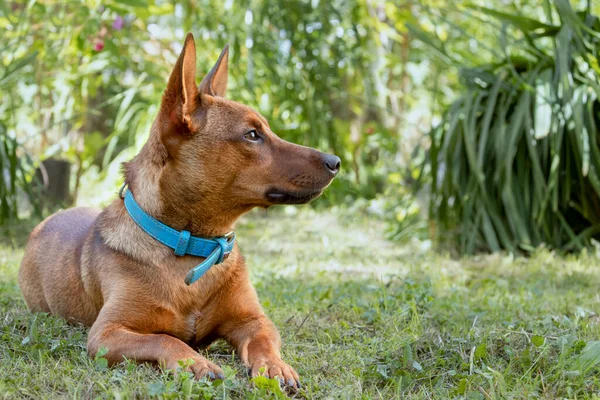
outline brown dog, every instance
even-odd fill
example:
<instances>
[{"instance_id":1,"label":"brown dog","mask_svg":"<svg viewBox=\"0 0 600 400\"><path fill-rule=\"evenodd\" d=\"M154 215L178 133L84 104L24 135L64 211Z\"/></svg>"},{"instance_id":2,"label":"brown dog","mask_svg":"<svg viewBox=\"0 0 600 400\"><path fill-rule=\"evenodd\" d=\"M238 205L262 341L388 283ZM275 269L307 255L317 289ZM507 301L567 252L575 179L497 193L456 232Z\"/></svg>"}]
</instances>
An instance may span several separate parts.
<instances>
[{"instance_id":1,"label":"brown dog","mask_svg":"<svg viewBox=\"0 0 600 400\"><path fill-rule=\"evenodd\" d=\"M151 237L132 220L120 198L101 211L87 208L76 208L54 214L37 226L30 236L19 274L19 284L31 312L48 312L91 327L88 340L88 350L92 358L102 346L108 350L106 357L111 365L127 359L154 362L174 371L182 360L194 360L189 369L198 377L222 377L221 369L194 350L222 337L231 344L255 377L264 366L268 377L277 377L286 384L295 387L299 384L297 373L281 359L279 335L275 327L262 311L256 293L249 280L246 265L236 245L226 261L212 267L200 280L189 286L184 283L185 274L203 259L191 255L175 256L174 251ZM125 166L125 180L136 201L147 214L178 231L189 230L193 236L212 237L226 235L240 216L254 207L267 207L277 204L305 203L319 196L339 170L340 158L284 141L271 131L265 118L246 106L223 98L227 82L228 48L223 51L216 64L198 87L195 82L196 54L193 36L188 33L183 50L171 75L148 141L137 156Z\"/></svg>"}]
</instances>

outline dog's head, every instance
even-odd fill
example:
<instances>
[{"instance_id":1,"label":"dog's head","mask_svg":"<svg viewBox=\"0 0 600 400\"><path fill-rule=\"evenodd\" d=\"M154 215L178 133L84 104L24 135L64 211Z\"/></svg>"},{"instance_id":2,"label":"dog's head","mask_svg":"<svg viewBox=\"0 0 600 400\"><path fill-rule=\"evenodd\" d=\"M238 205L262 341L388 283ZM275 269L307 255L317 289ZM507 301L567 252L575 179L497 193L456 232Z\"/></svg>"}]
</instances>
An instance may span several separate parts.
<instances>
[{"instance_id":1,"label":"dog's head","mask_svg":"<svg viewBox=\"0 0 600 400\"><path fill-rule=\"evenodd\" d=\"M230 210L247 210L255 206L266 207L277 204L295 204L306 203L319 196L330 183L340 168L340 158L316 150L284 141L273 132L265 118L249 107L225 98L228 75L228 47L224 49L215 65L198 86L196 82L196 52L193 36L188 34L183 49L167 84L160 110L152 129L152 135L157 143L153 146L154 157L161 165L160 180L160 196L180 200L178 206L192 207L196 204L219 204Z\"/></svg>"}]
</instances>

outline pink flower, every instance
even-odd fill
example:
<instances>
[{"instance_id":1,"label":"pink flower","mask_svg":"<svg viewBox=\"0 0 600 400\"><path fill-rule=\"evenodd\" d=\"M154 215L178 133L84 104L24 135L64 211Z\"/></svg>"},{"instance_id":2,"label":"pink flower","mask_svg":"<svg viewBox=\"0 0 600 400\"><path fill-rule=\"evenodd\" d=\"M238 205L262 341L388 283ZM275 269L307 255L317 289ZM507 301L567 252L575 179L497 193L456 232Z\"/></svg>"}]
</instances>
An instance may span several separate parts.
<instances>
[{"instance_id":1,"label":"pink flower","mask_svg":"<svg viewBox=\"0 0 600 400\"><path fill-rule=\"evenodd\" d=\"M112 25L113 29L117 31L119 31L123 28L124 24L124 19L119 15L117 15Z\"/></svg>"},{"instance_id":2,"label":"pink flower","mask_svg":"<svg viewBox=\"0 0 600 400\"><path fill-rule=\"evenodd\" d=\"M104 46L104 41L102 40L97 40L94 44L94 51L99 52L103 50Z\"/></svg>"}]
</instances>

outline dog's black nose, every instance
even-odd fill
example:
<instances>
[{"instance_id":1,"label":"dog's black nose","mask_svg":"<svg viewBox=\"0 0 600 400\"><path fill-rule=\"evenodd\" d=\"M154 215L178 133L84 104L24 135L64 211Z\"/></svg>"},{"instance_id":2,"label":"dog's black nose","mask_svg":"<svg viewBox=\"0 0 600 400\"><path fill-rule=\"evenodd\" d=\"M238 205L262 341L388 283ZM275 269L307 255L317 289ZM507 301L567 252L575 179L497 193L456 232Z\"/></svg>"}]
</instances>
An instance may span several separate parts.
<instances>
[{"instance_id":1,"label":"dog's black nose","mask_svg":"<svg viewBox=\"0 0 600 400\"><path fill-rule=\"evenodd\" d=\"M333 175L337 174L339 170L341 165L341 161L340 158L334 155L326 154L324 157L324 165Z\"/></svg>"}]
</instances>

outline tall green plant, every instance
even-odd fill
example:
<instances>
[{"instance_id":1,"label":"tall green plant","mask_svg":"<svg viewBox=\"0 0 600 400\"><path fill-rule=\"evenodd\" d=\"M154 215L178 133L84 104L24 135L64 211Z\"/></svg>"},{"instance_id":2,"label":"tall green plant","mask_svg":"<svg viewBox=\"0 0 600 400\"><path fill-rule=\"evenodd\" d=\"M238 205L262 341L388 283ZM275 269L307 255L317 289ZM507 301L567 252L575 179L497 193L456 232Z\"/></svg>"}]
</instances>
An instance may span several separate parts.
<instances>
[{"instance_id":1,"label":"tall green plant","mask_svg":"<svg viewBox=\"0 0 600 400\"><path fill-rule=\"evenodd\" d=\"M464 94L450 106L439 125L431 131L431 144L426 165L431 184L430 217L432 231L437 238L457 248L462 253L505 250L528 252L543 243L555 248L568 251L581 249L589 245L592 239L600 239L600 104L598 100L600 89L598 54L600 47L600 22L588 6L576 12L568 0L545 1L545 18L541 20L474 6L467 10L480 18L499 25L496 57L491 64L462 66L461 75Z\"/></svg>"},{"instance_id":2,"label":"tall green plant","mask_svg":"<svg viewBox=\"0 0 600 400\"><path fill-rule=\"evenodd\" d=\"M7 136L4 128L0 123L0 172L2 176L0 180L0 226L16 221L20 218L22 198L27 198L37 216L41 216L41 211L39 201L39 197L35 196L35 192L31 185L34 178L32 160L26 154L17 141L13 138Z\"/></svg>"},{"instance_id":3,"label":"tall green plant","mask_svg":"<svg viewBox=\"0 0 600 400\"><path fill-rule=\"evenodd\" d=\"M41 215L40 200L35 194L31 184L34 179L34 164L28 153L14 135L9 134L6 126L13 123L11 116L14 105L10 100L0 105L0 227L4 227L19 220L23 209L23 200L27 199L37 217ZM0 85L6 92L21 70L29 65L36 56L36 52L34 51L14 58L0 69Z\"/></svg>"}]
</instances>

